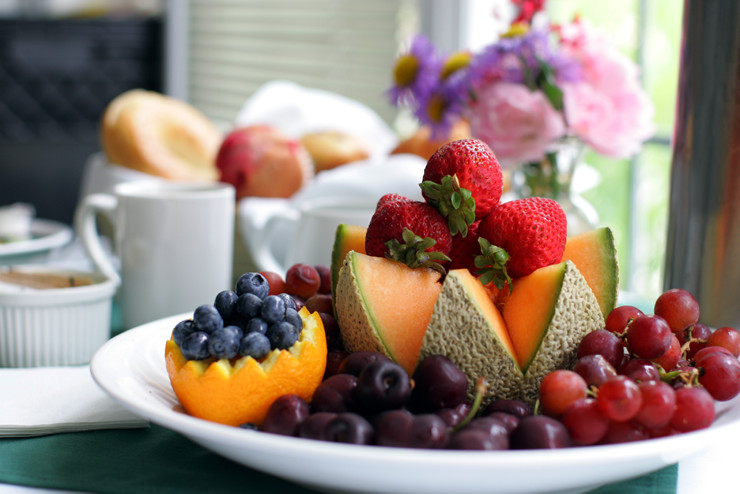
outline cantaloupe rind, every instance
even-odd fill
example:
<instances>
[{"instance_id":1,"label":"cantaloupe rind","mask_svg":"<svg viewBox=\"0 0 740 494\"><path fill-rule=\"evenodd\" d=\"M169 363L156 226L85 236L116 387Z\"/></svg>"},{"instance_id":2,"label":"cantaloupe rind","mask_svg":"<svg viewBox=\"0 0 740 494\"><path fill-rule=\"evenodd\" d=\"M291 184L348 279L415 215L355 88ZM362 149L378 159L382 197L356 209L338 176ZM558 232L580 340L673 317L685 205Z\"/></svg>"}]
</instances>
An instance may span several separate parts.
<instances>
[{"instance_id":1,"label":"cantaloupe rind","mask_svg":"<svg viewBox=\"0 0 740 494\"><path fill-rule=\"evenodd\" d=\"M273 350L262 362L250 357L242 357L233 362L226 359L194 361L185 359L176 343L171 338L166 345L165 356L166 366L172 387L180 403L188 414L210 421L235 426L248 423L261 424L271 404L279 397L285 394L296 394L309 401L323 378L326 366L327 350L325 334L321 319L317 312L311 313L304 307L299 313L305 324L298 341L288 350Z\"/></svg>"},{"instance_id":2,"label":"cantaloupe rind","mask_svg":"<svg viewBox=\"0 0 740 494\"><path fill-rule=\"evenodd\" d=\"M617 304L619 285L619 265L615 238L610 228L602 227L570 237L566 240L566 245L562 260L570 260L575 263L596 296L604 320Z\"/></svg>"}]
</instances>

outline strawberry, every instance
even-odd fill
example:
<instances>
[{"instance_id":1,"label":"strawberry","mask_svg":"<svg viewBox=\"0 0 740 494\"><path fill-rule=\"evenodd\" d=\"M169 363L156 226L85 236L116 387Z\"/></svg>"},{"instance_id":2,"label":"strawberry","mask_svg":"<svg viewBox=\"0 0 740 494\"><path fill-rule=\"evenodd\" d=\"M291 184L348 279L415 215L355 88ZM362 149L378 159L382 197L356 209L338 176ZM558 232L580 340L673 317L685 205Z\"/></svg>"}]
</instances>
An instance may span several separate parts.
<instances>
[{"instance_id":1,"label":"strawberry","mask_svg":"<svg viewBox=\"0 0 740 494\"><path fill-rule=\"evenodd\" d=\"M492 281L500 288L506 283L511 284L511 278L523 277L539 268L560 262L564 252L567 233L567 223L565 213L557 202L548 198L532 197L502 203L482 220L477 231L482 252L476 259L475 264L480 270L476 273L481 275L481 281L485 284Z\"/></svg>"},{"instance_id":2,"label":"strawberry","mask_svg":"<svg viewBox=\"0 0 740 494\"><path fill-rule=\"evenodd\" d=\"M466 236L458 235L454 235L452 239L452 248L449 256L451 259L448 269L453 269L464 268L474 272L476 268L474 262L475 257L481 253L477 232L479 225L482 220L477 220L468 227L468 233Z\"/></svg>"},{"instance_id":3,"label":"strawberry","mask_svg":"<svg viewBox=\"0 0 740 494\"><path fill-rule=\"evenodd\" d=\"M450 142L440 147L429 159L425 168L421 187L424 198L439 210L442 215L447 218L451 233L467 235L468 227L476 220L484 218L498 205L503 189L502 169L489 146L477 139L463 139Z\"/></svg>"},{"instance_id":4,"label":"strawberry","mask_svg":"<svg viewBox=\"0 0 740 494\"><path fill-rule=\"evenodd\" d=\"M386 194L380 199L366 232L365 249L368 255L391 258L405 263L412 267L430 267L444 272L443 263L448 261L452 245L452 236L445 220L435 208L424 202L412 200L396 194Z\"/></svg>"}]
</instances>

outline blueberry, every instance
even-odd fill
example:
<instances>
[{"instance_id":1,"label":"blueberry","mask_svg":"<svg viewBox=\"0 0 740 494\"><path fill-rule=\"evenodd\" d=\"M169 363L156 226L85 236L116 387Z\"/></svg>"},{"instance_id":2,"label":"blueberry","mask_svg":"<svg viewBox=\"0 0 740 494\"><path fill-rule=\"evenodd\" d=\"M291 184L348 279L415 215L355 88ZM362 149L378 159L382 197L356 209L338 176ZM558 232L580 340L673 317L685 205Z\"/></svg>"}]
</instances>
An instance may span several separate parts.
<instances>
[{"instance_id":1,"label":"blueberry","mask_svg":"<svg viewBox=\"0 0 740 494\"><path fill-rule=\"evenodd\" d=\"M262 308L262 299L253 293L243 293L236 301L236 308L237 312L248 319L252 318L259 315Z\"/></svg>"},{"instance_id":2,"label":"blueberry","mask_svg":"<svg viewBox=\"0 0 740 494\"><path fill-rule=\"evenodd\" d=\"M240 343L243 333L242 329L236 326L227 326L213 332L210 336L208 342L208 349L210 354L214 357L218 359L224 358L229 359L234 357L239 353Z\"/></svg>"},{"instance_id":3,"label":"blueberry","mask_svg":"<svg viewBox=\"0 0 740 494\"><path fill-rule=\"evenodd\" d=\"M225 290L218 293L214 302L214 306L222 317L224 321L231 323L237 318L238 314L236 310L236 302L238 297L234 291L229 290Z\"/></svg>"},{"instance_id":4,"label":"blueberry","mask_svg":"<svg viewBox=\"0 0 740 494\"><path fill-rule=\"evenodd\" d=\"M283 321L269 325L266 335L268 338L273 349L288 349L298 340L298 333L293 325L284 321Z\"/></svg>"},{"instance_id":5,"label":"blueberry","mask_svg":"<svg viewBox=\"0 0 740 494\"><path fill-rule=\"evenodd\" d=\"M296 310L291 308L287 308L285 312L285 321L290 323L296 328L298 332L302 331L303 326L303 322L301 317Z\"/></svg>"},{"instance_id":6,"label":"blueberry","mask_svg":"<svg viewBox=\"0 0 740 494\"><path fill-rule=\"evenodd\" d=\"M253 332L245 335L240 342L239 353L243 356L250 356L256 359L264 358L270 352L271 348L270 341L263 333Z\"/></svg>"},{"instance_id":7,"label":"blueberry","mask_svg":"<svg viewBox=\"0 0 740 494\"><path fill-rule=\"evenodd\" d=\"M173 332L173 337L175 342L178 346L182 346L182 343L185 337L192 333L196 330L193 321L190 319L181 321L174 327Z\"/></svg>"},{"instance_id":8,"label":"blueberry","mask_svg":"<svg viewBox=\"0 0 740 494\"><path fill-rule=\"evenodd\" d=\"M266 334L268 327L268 323L262 319L258 317L253 317L255 318L250 319L245 328L245 333L247 334L255 332L262 334Z\"/></svg>"},{"instance_id":9,"label":"blueberry","mask_svg":"<svg viewBox=\"0 0 740 494\"><path fill-rule=\"evenodd\" d=\"M262 304L260 315L268 324L276 323L283 321L285 317L286 307L284 300L278 296L272 295L265 298Z\"/></svg>"},{"instance_id":10,"label":"blueberry","mask_svg":"<svg viewBox=\"0 0 740 494\"><path fill-rule=\"evenodd\" d=\"M224 324L223 319L217 310L213 305L204 304L196 308L193 315L193 320L197 330L210 334L217 330L222 328Z\"/></svg>"},{"instance_id":11,"label":"blueberry","mask_svg":"<svg viewBox=\"0 0 740 494\"><path fill-rule=\"evenodd\" d=\"M287 293L281 293L276 295L278 296L276 297L282 298L285 303L286 308L291 308L295 310L298 310L298 305L294 297L291 295Z\"/></svg>"},{"instance_id":12,"label":"blueberry","mask_svg":"<svg viewBox=\"0 0 740 494\"><path fill-rule=\"evenodd\" d=\"M270 288L269 283L265 277L261 274L256 272L249 272L241 276L236 283L236 291L237 295L242 295L246 293L251 293L257 296L261 299L263 299L268 296Z\"/></svg>"},{"instance_id":13,"label":"blueberry","mask_svg":"<svg viewBox=\"0 0 740 494\"><path fill-rule=\"evenodd\" d=\"M187 360L202 360L210 357L210 353L208 349L208 345L209 335L202 331L196 331L185 337L180 348L183 355Z\"/></svg>"}]
</instances>

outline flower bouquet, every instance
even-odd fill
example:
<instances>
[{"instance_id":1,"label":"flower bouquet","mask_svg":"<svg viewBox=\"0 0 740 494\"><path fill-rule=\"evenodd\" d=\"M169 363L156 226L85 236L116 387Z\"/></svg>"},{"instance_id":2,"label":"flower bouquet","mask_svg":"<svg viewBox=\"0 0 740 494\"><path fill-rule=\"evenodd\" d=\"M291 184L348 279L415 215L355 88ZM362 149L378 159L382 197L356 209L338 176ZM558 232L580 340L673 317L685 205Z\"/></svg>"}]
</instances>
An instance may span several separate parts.
<instances>
[{"instance_id":1,"label":"flower bouquet","mask_svg":"<svg viewBox=\"0 0 740 494\"><path fill-rule=\"evenodd\" d=\"M456 121L464 118L469 124L472 135L490 145L504 169L515 169L519 172L520 195L539 195L560 199L563 193L568 194L573 170L586 146L607 157L626 158L638 152L644 141L653 134L653 105L640 83L638 69L634 62L620 52L610 39L583 19L577 18L568 23L555 25L544 19L543 0L518 0L519 15L499 38L476 53L465 51L444 56L423 36L415 36L408 51L398 58L393 69L394 83L389 92L390 101L397 106L408 107L422 124L428 125L436 136L445 135Z\"/></svg>"}]
</instances>

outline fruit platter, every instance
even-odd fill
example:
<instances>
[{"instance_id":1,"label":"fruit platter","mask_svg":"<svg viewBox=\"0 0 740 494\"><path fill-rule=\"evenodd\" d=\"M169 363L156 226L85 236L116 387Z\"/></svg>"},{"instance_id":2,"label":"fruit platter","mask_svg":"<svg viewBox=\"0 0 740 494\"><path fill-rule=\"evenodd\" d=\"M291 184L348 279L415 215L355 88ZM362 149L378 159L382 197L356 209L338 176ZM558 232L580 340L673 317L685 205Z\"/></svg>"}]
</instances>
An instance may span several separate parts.
<instances>
[{"instance_id":1,"label":"fruit platter","mask_svg":"<svg viewBox=\"0 0 740 494\"><path fill-rule=\"evenodd\" d=\"M414 200L391 192L381 197L368 226L338 224L329 266L295 263L282 275L267 271L243 273L232 288L221 291L189 313L153 322L121 334L102 347L91 362L92 376L105 391L130 410L237 462L313 488L351 492L541 492L583 491L658 470L709 446L740 425L740 332L732 327L710 328L702 324L699 302L687 291L673 288L658 296L651 311L617 303L619 276L614 236L606 227L567 237L567 218L556 201L535 197L501 202L502 171L492 151L481 141L466 139L442 145L428 161L420 181L423 200Z\"/></svg>"}]
</instances>

